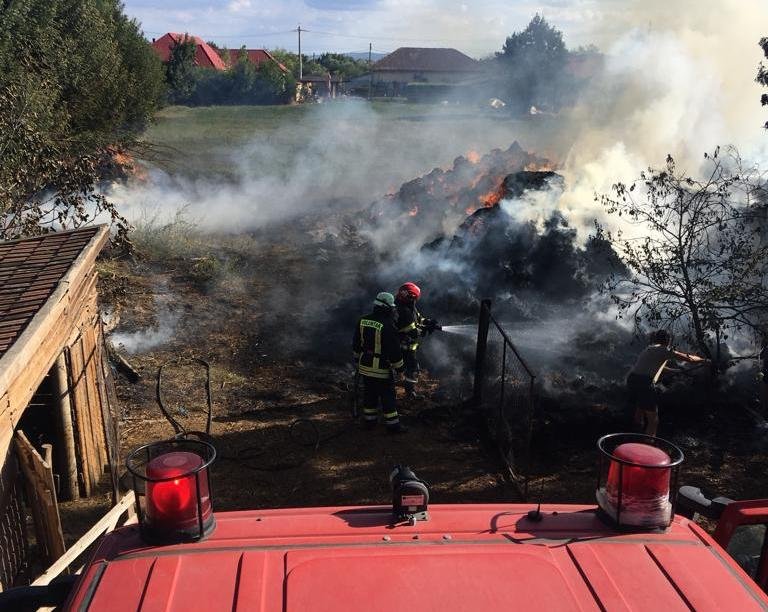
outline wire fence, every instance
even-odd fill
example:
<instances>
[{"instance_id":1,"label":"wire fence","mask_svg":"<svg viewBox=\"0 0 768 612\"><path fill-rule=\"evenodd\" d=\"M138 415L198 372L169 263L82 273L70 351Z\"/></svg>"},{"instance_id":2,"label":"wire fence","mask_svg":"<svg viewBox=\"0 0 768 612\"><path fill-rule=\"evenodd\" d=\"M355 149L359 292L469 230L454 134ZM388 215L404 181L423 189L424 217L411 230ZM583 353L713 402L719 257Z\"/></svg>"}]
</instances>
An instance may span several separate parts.
<instances>
[{"instance_id":1,"label":"wire fence","mask_svg":"<svg viewBox=\"0 0 768 612\"><path fill-rule=\"evenodd\" d=\"M482 411L491 437L498 449L509 475L515 483L524 499L528 497L528 486L530 462L530 446L533 427L536 376L527 364L502 326L490 314L490 301L486 300L481 303L475 375L475 405Z\"/></svg>"}]
</instances>

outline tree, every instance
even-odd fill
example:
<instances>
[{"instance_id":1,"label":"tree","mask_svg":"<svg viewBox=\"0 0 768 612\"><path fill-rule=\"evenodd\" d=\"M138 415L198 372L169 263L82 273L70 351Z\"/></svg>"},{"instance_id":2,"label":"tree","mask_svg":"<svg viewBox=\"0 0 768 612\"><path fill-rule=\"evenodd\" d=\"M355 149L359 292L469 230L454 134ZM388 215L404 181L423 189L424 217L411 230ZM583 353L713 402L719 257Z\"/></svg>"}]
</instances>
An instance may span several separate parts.
<instances>
[{"instance_id":1,"label":"tree","mask_svg":"<svg viewBox=\"0 0 768 612\"><path fill-rule=\"evenodd\" d=\"M509 102L516 102L519 110L526 111L533 105L554 108L559 107L558 92L558 80L562 73L567 57L567 50L561 32L552 26L541 16L536 14L524 31L515 33L506 39L502 52L497 54L497 59L501 65Z\"/></svg>"},{"instance_id":2,"label":"tree","mask_svg":"<svg viewBox=\"0 0 768 612\"><path fill-rule=\"evenodd\" d=\"M0 239L10 239L60 228L77 227L103 214L114 221L118 236L124 236L128 226L111 203L98 193L97 186L105 165L115 148L129 148L135 144L137 133L161 102L163 91L161 64L141 35L137 24L125 16L118 0L17 0L0 4Z\"/></svg>"},{"instance_id":3,"label":"tree","mask_svg":"<svg viewBox=\"0 0 768 612\"><path fill-rule=\"evenodd\" d=\"M358 77L368 72L367 61L357 60L345 54L331 53L325 53L320 55L317 61L324 69L332 75L341 77L344 79L350 79Z\"/></svg>"},{"instance_id":4,"label":"tree","mask_svg":"<svg viewBox=\"0 0 768 612\"><path fill-rule=\"evenodd\" d=\"M734 149L725 161L718 152L706 156L708 167L705 179L697 180L678 170L671 156L662 169L650 169L631 184L615 184L612 194L598 197L609 214L621 217L625 229L606 236L629 271L629 275L613 275L606 285L622 316L632 317L638 329L646 325L681 331L705 356L718 360L720 345L734 329L751 328L757 330L768 309L768 286L765 281L768 270L768 244L762 236L766 210L763 178L755 168L745 168Z\"/></svg>"},{"instance_id":5,"label":"tree","mask_svg":"<svg viewBox=\"0 0 768 612\"><path fill-rule=\"evenodd\" d=\"M196 85L195 72L195 60L196 44L193 38L185 36L182 40L172 46L169 60L166 65L166 82L168 87L169 99L172 103L184 103L189 101L194 93Z\"/></svg>"},{"instance_id":6,"label":"tree","mask_svg":"<svg viewBox=\"0 0 768 612\"><path fill-rule=\"evenodd\" d=\"M261 103L267 103L272 104L285 103L291 100L296 84L296 80L291 73L285 73L276 62L266 61L260 64L257 71L257 89L262 92Z\"/></svg>"},{"instance_id":7,"label":"tree","mask_svg":"<svg viewBox=\"0 0 768 612\"><path fill-rule=\"evenodd\" d=\"M758 72L756 80L764 87L768 87L768 66L767 66L761 62L758 68ZM768 37L764 37L760 40L759 44L766 58L768 59ZM768 92L761 95L761 102L763 106L768 106ZM764 126L768 130L768 120Z\"/></svg>"}]
</instances>

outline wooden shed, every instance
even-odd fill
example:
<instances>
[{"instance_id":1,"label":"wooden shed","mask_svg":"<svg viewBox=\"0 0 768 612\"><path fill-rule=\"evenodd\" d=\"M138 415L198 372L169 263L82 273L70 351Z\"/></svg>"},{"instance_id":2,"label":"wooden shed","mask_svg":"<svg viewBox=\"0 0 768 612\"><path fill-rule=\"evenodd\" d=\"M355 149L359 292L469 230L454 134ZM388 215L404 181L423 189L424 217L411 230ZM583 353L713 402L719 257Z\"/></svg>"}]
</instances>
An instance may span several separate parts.
<instances>
[{"instance_id":1,"label":"wooden shed","mask_svg":"<svg viewBox=\"0 0 768 612\"><path fill-rule=\"evenodd\" d=\"M116 464L116 420L112 412L114 405L114 388L106 359L97 296L96 258L109 237L107 226L98 226L0 243L0 590L14 583L32 559L25 521L28 512L33 516L39 561L53 561L65 551L58 511L58 500L89 496L108 474L114 484Z\"/></svg>"}]
</instances>

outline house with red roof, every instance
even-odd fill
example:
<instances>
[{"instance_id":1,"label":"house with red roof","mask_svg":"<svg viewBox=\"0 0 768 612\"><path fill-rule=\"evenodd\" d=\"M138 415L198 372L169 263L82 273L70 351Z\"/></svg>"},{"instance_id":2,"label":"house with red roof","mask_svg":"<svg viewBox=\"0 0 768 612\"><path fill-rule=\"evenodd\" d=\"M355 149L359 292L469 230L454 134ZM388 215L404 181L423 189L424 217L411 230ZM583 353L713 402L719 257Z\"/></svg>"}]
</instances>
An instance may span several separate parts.
<instances>
[{"instance_id":1,"label":"house with red roof","mask_svg":"<svg viewBox=\"0 0 768 612\"><path fill-rule=\"evenodd\" d=\"M265 62L274 62L280 69L283 73L287 73L288 69L266 50L262 49L229 49L229 65L232 66L239 60L241 52L245 51L248 61L255 65L257 68Z\"/></svg>"},{"instance_id":2,"label":"house with red roof","mask_svg":"<svg viewBox=\"0 0 768 612\"><path fill-rule=\"evenodd\" d=\"M214 48L198 36L192 36L188 34L182 34L169 32L152 42L152 47L158 55L163 63L167 63L170 59L173 47L183 42L190 40L194 41L196 45L195 56L195 66L217 70L226 70L227 66Z\"/></svg>"},{"instance_id":3,"label":"house with red roof","mask_svg":"<svg viewBox=\"0 0 768 612\"><path fill-rule=\"evenodd\" d=\"M195 58L195 66L217 70L225 70L237 62L241 54L241 49L231 49L226 51L225 55L226 61L221 56L217 50L198 36L169 32L152 42L152 46L162 62L167 63L170 59L172 50L174 46L188 40L194 41L196 45ZM266 62L274 62L282 72L287 73L288 69L278 61L267 51L263 49L244 49L248 60L257 67Z\"/></svg>"}]
</instances>

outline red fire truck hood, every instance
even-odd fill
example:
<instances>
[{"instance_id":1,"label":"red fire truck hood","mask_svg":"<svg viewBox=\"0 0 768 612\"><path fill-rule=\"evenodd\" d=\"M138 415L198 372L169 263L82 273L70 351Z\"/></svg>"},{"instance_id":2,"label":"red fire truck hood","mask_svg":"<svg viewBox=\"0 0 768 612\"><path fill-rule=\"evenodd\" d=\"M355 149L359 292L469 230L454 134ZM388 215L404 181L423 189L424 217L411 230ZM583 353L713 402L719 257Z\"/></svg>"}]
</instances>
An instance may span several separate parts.
<instances>
[{"instance_id":1,"label":"red fire truck hood","mask_svg":"<svg viewBox=\"0 0 768 612\"><path fill-rule=\"evenodd\" d=\"M621 534L607 528L588 507L544 506L542 522L533 523L525 515L531 506L432 506L429 522L392 526L389 508L341 508L219 513L215 534L201 543L149 548L139 540L136 527L123 528L104 539L68 606L72 609L107 610L249 610L330 611L525 610L768 610L768 600L728 556L695 524L679 517L665 533Z\"/></svg>"}]
</instances>

